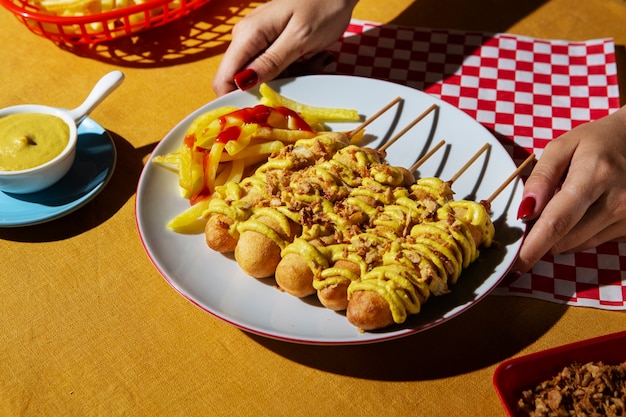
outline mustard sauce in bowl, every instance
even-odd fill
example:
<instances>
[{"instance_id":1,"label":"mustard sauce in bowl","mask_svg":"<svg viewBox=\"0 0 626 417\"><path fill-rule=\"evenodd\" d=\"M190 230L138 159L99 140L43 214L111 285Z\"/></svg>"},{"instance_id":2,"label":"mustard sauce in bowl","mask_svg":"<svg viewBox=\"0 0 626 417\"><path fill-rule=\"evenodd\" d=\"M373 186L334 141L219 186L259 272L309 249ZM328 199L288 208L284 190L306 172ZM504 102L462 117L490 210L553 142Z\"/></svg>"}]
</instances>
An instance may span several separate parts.
<instances>
[{"instance_id":1,"label":"mustard sauce in bowl","mask_svg":"<svg viewBox=\"0 0 626 417\"><path fill-rule=\"evenodd\" d=\"M0 118L0 170L9 171L24 170L38 166L50 161L60 154L68 144L70 136L70 128L64 120L54 115L41 113L15 113Z\"/></svg>"},{"instance_id":2,"label":"mustard sauce in bowl","mask_svg":"<svg viewBox=\"0 0 626 417\"><path fill-rule=\"evenodd\" d=\"M65 175L74 162L77 139L77 126L72 118L66 110L40 105L17 105L0 110L0 191L21 194L36 192L48 187L53 184Z\"/></svg>"}]
</instances>

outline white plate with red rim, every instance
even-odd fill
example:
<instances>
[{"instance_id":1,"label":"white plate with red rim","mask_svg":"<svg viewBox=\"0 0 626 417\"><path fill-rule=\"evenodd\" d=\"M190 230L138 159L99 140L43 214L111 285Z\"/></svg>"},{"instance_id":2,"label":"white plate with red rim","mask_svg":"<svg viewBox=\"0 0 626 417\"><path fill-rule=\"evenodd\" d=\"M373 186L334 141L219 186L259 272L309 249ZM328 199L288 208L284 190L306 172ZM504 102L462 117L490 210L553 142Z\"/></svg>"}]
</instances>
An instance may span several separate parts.
<instances>
[{"instance_id":1,"label":"white plate with red rim","mask_svg":"<svg viewBox=\"0 0 626 417\"><path fill-rule=\"evenodd\" d=\"M449 320L465 311L487 295L502 279L509 270L517 256L525 229L524 223L516 219L517 208L521 200L522 186L521 181L513 181L496 196L491 205L497 244L488 249L482 249L480 258L465 271L450 293L439 297L432 297L423 305L420 313L409 318L405 323L373 332L361 332L347 321L344 313L331 311L321 306L315 296L299 299L277 289L273 278L258 280L244 274L232 257L213 252L206 246L204 234L178 234L165 227L170 220L189 206L189 202L180 196L176 174L148 161L139 180L136 201L136 222L147 254L160 273L180 294L207 312L245 331L270 338L297 343L323 345L343 345L379 342L418 333ZM453 184L456 199L484 200L491 196L517 168L506 150L489 131L462 111L430 95L402 85L361 77L329 75L314 75L274 81L269 85L288 98L314 106L356 108L363 118L368 118L399 96L402 100L367 126L363 146L377 147L400 132L431 105L436 103L437 109L429 113L387 149L387 159L390 164L409 167L442 140L446 143L416 170L417 177L434 176L447 180L452 178L485 143L492 145L472 163ZM196 117L209 110L228 105L240 108L259 104L258 88L246 92L236 91L219 98L196 110L175 126L155 148L153 156L175 151L181 144L187 128ZM327 125L333 131L350 131L360 123L335 123Z\"/></svg>"}]
</instances>

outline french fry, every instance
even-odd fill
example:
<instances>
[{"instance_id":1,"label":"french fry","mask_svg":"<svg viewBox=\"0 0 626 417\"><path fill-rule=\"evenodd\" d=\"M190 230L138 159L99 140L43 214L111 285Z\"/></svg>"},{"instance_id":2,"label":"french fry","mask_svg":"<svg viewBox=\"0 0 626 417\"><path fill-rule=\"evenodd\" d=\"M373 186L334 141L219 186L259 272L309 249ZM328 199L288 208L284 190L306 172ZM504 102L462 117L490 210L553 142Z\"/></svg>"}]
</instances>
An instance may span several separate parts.
<instances>
[{"instance_id":1,"label":"french fry","mask_svg":"<svg viewBox=\"0 0 626 417\"><path fill-rule=\"evenodd\" d=\"M245 160L251 158L263 157L267 158L267 156L275 152L278 152L284 145L283 141L277 140L273 140L275 141L263 142L248 146L241 151L233 155L226 153L222 154L221 158L221 162L224 162L236 160Z\"/></svg>"},{"instance_id":2,"label":"french fry","mask_svg":"<svg viewBox=\"0 0 626 417\"><path fill-rule=\"evenodd\" d=\"M312 138L318 134L316 131L294 130L275 128L271 128L263 126L260 126L255 133L255 138L265 140L278 140L284 143L294 143L300 139Z\"/></svg>"},{"instance_id":3,"label":"french fry","mask_svg":"<svg viewBox=\"0 0 626 417\"><path fill-rule=\"evenodd\" d=\"M225 144L220 142L214 142L209 153L205 155L204 168L204 184L209 191L213 192L215 185L215 178L216 178L220 161L221 155L225 148Z\"/></svg>"},{"instance_id":4,"label":"french fry","mask_svg":"<svg viewBox=\"0 0 626 417\"><path fill-rule=\"evenodd\" d=\"M174 152L162 155L157 155L153 157L152 162L160 164L168 168L172 168L178 170L180 163L180 156L179 152Z\"/></svg>"},{"instance_id":5,"label":"french fry","mask_svg":"<svg viewBox=\"0 0 626 417\"><path fill-rule=\"evenodd\" d=\"M310 118L317 120L338 121L360 121L360 116L357 110L351 109L324 107L319 107L307 105L293 100L286 97L273 90L269 85L262 83L259 89L261 96L261 103L271 107L286 107L300 114L306 120Z\"/></svg>"},{"instance_id":6,"label":"french fry","mask_svg":"<svg viewBox=\"0 0 626 417\"><path fill-rule=\"evenodd\" d=\"M269 154L259 154L261 155L257 155L244 158L241 158L241 160L245 166L244 171L251 167L254 167L262 163L267 161L268 159Z\"/></svg>"},{"instance_id":7,"label":"french fry","mask_svg":"<svg viewBox=\"0 0 626 417\"><path fill-rule=\"evenodd\" d=\"M173 218L167 225L167 227L178 233L187 233L191 231L195 231L195 229L190 226L192 225L202 218L202 214L208 207L209 199L204 199L193 205Z\"/></svg>"},{"instance_id":8,"label":"french fry","mask_svg":"<svg viewBox=\"0 0 626 417\"><path fill-rule=\"evenodd\" d=\"M228 180L230 176L233 169L233 161L226 163L222 163L218 165L218 171L215 178L214 183L215 187L222 184L225 184Z\"/></svg>"},{"instance_id":9,"label":"french fry","mask_svg":"<svg viewBox=\"0 0 626 417\"><path fill-rule=\"evenodd\" d=\"M208 143L218 134L221 127L219 122L219 118L238 109L232 106L224 106L204 113L196 118L192 123L187 130L186 135L195 135L196 141L196 146L210 147L212 143Z\"/></svg>"},{"instance_id":10,"label":"french fry","mask_svg":"<svg viewBox=\"0 0 626 417\"><path fill-rule=\"evenodd\" d=\"M192 172L192 164L193 160L192 155L192 149L184 144L182 144L178 151L180 163L179 168L179 186L184 190L191 192L193 187Z\"/></svg>"},{"instance_id":11,"label":"french fry","mask_svg":"<svg viewBox=\"0 0 626 417\"><path fill-rule=\"evenodd\" d=\"M238 139L229 141L225 145L225 150L230 156L235 155L245 149L250 143L255 133L258 129L258 125L254 124L247 124L242 126Z\"/></svg>"},{"instance_id":12,"label":"french fry","mask_svg":"<svg viewBox=\"0 0 626 417\"><path fill-rule=\"evenodd\" d=\"M246 159L237 159L230 162L230 170L224 170L229 173L223 179L221 174L216 180L216 185L222 185L228 182L239 182L243 177L244 171L246 167Z\"/></svg>"}]
</instances>

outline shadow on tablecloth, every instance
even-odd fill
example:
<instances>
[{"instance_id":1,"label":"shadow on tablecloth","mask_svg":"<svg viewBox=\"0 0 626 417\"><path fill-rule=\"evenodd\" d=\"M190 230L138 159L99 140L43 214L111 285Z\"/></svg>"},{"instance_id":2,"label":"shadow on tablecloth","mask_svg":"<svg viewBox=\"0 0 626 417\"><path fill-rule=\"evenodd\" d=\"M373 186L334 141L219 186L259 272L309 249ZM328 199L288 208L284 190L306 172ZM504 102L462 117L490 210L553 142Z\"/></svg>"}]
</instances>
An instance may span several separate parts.
<instances>
[{"instance_id":1,"label":"shadow on tablecloth","mask_svg":"<svg viewBox=\"0 0 626 417\"><path fill-rule=\"evenodd\" d=\"M419 333L399 339L380 343L345 346L319 346L301 345L269 339L249 333L250 338L273 352L297 363L327 372L364 379L388 381L410 381L439 379L471 372L494 365L513 356L542 336L562 317L568 307L548 302L518 297L487 297L459 316L435 327Z\"/></svg>"},{"instance_id":2,"label":"shadow on tablecloth","mask_svg":"<svg viewBox=\"0 0 626 417\"><path fill-rule=\"evenodd\" d=\"M143 68L165 67L193 62L221 54L225 51L230 40L230 33L234 22L265 1L223 0L218 2L210 2L186 16L162 26L130 36L94 45L61 45L61 47L76 55L124 67ZM501 4L486 0L467 2L460 0L445 2L433 0L415 2L390 23L400 25L498 32L502 32L543 4L545 0Z\"/></svg>"}]
</instances>

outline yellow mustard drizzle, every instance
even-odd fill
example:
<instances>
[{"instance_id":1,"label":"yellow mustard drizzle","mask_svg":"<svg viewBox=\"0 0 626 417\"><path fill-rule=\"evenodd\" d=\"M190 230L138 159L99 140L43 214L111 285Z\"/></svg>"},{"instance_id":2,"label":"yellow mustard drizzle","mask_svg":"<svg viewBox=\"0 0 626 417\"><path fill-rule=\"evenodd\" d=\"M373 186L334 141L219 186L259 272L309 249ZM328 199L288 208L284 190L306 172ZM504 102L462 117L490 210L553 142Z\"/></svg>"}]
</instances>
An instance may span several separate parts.
<instances>
[{"instance_id":1,"label":"yellow mustard drizzle","mask_svg":"<svg viewBox=\"0 0 626 417\"><path fill-rule=\"evenodd\" d=\"M259 188L259 182L247 177L245 185L243 181L239 183L232 182L217 187L214 193L211 197L207 209L202 213L203 218L207 218L215 214L221 214L229 218L233 221L229 228L229 232L233 237L238 228L240 223L249 219L253 212L254 204L247 198L250 194L245 192L253 190L258 196L257 188ZM248 187L246 191L244 185Z\"/></svg>"},{"instance_id":2,"label":"yellow mustard drizzle","mask_svg":"<svg viewBox=\"0 0 626 417\"><path fill-rule=\"evenodd\" d=\"M214 195L224 199L227 199L232 201L236 201L242 198L244 193L244 189L241 183L234 182L230 182L223 185L217 186L215 189Z\"/></svg>"},{"instance_id":3,"label":"yellow mustard drizzle","mask_svg":"<svg viewBox=\"0 0 626 417\"><path fill-rule=\"evenodd\" d=\"M378 238L382 240L382 242L376 245L383 245L387 244L392 241L396 238L394 231L388 228L382 227L375 227L366 230L361 235L367 238Z\"/></svg>"},{"instance_id":4,"label":"yellow mustard drizzle","mask_svg":"<svg viewBox=\"0 0 626 417\"><path fill-rule=\"evenodd\" d=\"M345 268L331 267L321 270L320 274L315 276L313 284L314 288L319 291L319 290L331 285L344 283L348 283L359 280L362 275L368 271L368 263L362 257L355 253L349 251L353 248L348 244L336 244L328 246L329 251L326 252L326 256L329 258L329 262L333 263L339 260L343 260L351 262L359 267L359 273L357 274L350 270Z\"/></svg>"},{"instance_id":5,"label":"yellow mustard drizzle","mask_svg":"<svg viewBox=\"0 0 626 417\"><path fill-rule=\"evenodd\" d=\"M281 252L281 258L289 254L297 254L302 255L313 272L314 274L318 273L322 270L329 267L328 258L322 251L324 247L317 246L306 240L301 238L295 238L292 242L284 247Z\"/></svg>"},{"instance_id":6,"label":"yellow mustard drizzle","mask_svg":"<svg viewBox=\"0 0 626 417\"><path fill-rule=\"evenodd\" d=\"M368 263L363 259L363 257L353 252L348 252L349 245L334 245L337 246L342 246L342 251L336 250L332 252L333 256L331 260L334 262L343 259L347 261L351 262L359 266L360 273L359 277L368 271L369 267Z\"/></svg>"},{"instance_id":7,"label":"yellow mustard drizzle","mask_svg":"<svg viewBox=\"0 0 626 417\"><path fill-rule=\"evenodd\" d=\"M433 262L433 259L443 268L440 260L432 252L428 247L422 244L414 243L403 241L398 252L394 254L392 259L385 257L383 262L388 264L394 260L408 266L412 266L416 271L416 275L429 286L430 293L437 295L441 295L449 292L447 284L443 278L437 267Z\"/></svg>"},{"instance_id":8,"label":"yellow mustard drizzle","mask_svg":"<svg viewBox=\"0 0 626 417\"><path fill-rule=\"evenodd\" d=\"M278 245L282 249L286 246L287 242L280 234L281 231L285 237L290 235L291 228L288 217L287 217L279 211L271 208L261 208L259 209L254 209L252 215L246 220L237 225L237 230L240 234L246 231L255 231L266 236ZM260 220L258 220L263 217L269 217L276 221L279 227L279 231L275 230Z\"/></svg>"},{"instance_id":9,"label":"yellow mustard drizzle","mask_svg":"<svg viewBox=\"0 0 626 417\"><path fill-rule=\"evenodd\" d=\"M421 262L428 262L436 271L438 276L443 283L447 285L448 277L448 271L440 257L431 249L431 247L424 242L412 242L407 245L408 254L414 256L416 255L421 258Z\"/></svg>"},{"instance_id":10,"label":"yellow mustard drizzle","mask_svg":"<svg viewBox=\"0 0 626 417\"><path fill-rule=\"evenodd\" d=\"M246 219L251 215L251 211L246 205L228 204L224 200L220 199L211 199L207 208L204 215L206 217L213 214L223 214L231 219L236 222L242 221Z\"/></svg>"},{"instance_id":11,"label":"yellow mustard drizzle","mask_svg":"<svg viewBox=\"0 0 626 417\"><path fill-rule=\"evenodd\" d=\"M427 285L418 277L414 268L409 267L399 264L393 264L389 265L383 265L376 267L362 276L361 280L352 282L348 288L348 299L356 291L371 291L375 292L385 299L389 305L394 322L399 323L403 323L409 314L418 314L421 308L421 299L426 299L429 295L429 290Z\"/></svg>"},{"instance_id":12,"label":"yellow mustard drizzle","mask_svg":"<svg viewBox=\"0 0 626 417\"><path fill-rule=\"evenodd\" d=\"M315 193L317 194L295 194L295 200L297 200L304 203L312 204L317 202L321 199L320 198L319 194Z\"/></svg>"},{"instance_id":13,"label":"yellow mustard drizzle","mask_svg":"<svg viewBox=\"0 0 626 417\"><path fill-rule=\"evenodd\" d=\"M357 175L353 169L349 166L339 161L334 157L326 163L331 171L335 173L338 178L349 187L356 187L360 185L362 180L361 176Z\"/></svg>"},{"instance_id":14,"label":"yellow mustard drizzle","mask_svg":"<svg viewBox=\"0 0 626 417\"><path fill-rule=\"evenodd\" d=\"M462 260L460 256L457 256L458 250L455 244L449 241L444 243L440 241L435 237L431 237L427 238L419 238L417 241L426 245L436 254L440 256L447 273L447 278L446 283L455 284L461 274L462 266Z\"/></svg>"},{"instance_id":15,"label":"yellow mustard drizzle","mask_svg":"<svg viewBox=\"0 0 626 417\"><path fill-rule=\"evenodd\" d=\"M491 219L487 211L483 205L477 202L466 200L450 201L448 205L452 210L455 216L461 220L474 226L479 228L482 232L482 246L489 247L492 243L495 232L495 229Z\"/></svg>"},{"instance_id":16,"label":"yellow mustard drizzle","mask_svg":"<svg viewBox=\"0 0 626 417\"><path fill-rule=\"evenodd\" d=\"M334 209L334 205L329 201L323 198L320 202L324 216L334 227L336 229L341 232L346 232L349 225L349 220L344 218L337 213Z\"/></svg>"},{"instance_id":17,"label":"yellow mustard drizzle","mask_svg":"<svg viewBox=\"0 0 626 417\"><path fill-rule=\"evenodd\" d=\"M403 193L384 186L371 178L365 177L362 181L361 186L353 189L350 194L345 200L346 204L351 206L365 214L369 218L373 218L380 212L379 207L384 207L394 202L399 196L408 195L406 191Z\"/></svg>"},{"instance_id":18,"label":"yellow mustard drizzle","mask_svg":"<svg viewBox=\"0 0 626 417\"><path fill-rule=\"evenodd\" d=\"M229 183L216 188L215 194L210 199L207 209L203 212L202 217L207 218L212 215L217 214L221 214L231 219L233 222L230 226L228 231L230 235L234 236L236 231L237 225L242 221L246 220L252 214L251 205L243 198L243 191L239 183Z\"/></svg>"},{"instance_id":19,"label":"yellow mustard drizzle","mask_svg":"<svg viewBox=\"0 0 626 417\"><path fill-rule=\"evenodd\" d=\"M469 228L467 224L457 219L454 222L449 229L455 239L459 244L464 254L464 259L463 268L467 268L469 264L475 261L478 257L479 253L477 245L474 242Z\"/></svg>"},{"instance_id":20,"label":"yellow mustard drizzle","mask_svg":"<svg viewBox=\"0 0 626 417\"><path fill-rule=\"evenodd\" d=\"M426 220L426 218L433 214L432 209L423 204L423 202L414 200L408 197L401 197L396 199L396 204L407 207L411 208L415 214L414 223Z\"/></svg>"},{"instance_id":21,"label":"yellow mustard drizzle","mask_svg":"<svg viewBox=\"0 0 626 417\"><path fill-rule=\"evenodd\" d=\"M273 207L273 209L279 212L294 223L299 223L300 221L300 214L297 212L292 211L287 208L288 207L282 206L276 206L278 207Z\"/></svg>"},{"instance_id":22,"label":"yellow mustard drizzle","mask_svg":"<svg viewBox=\"0 0 626 417\"><path fill-rule=\"evenodd\" d=\"M303 227L301 235L301 238L305 240L313 240L318 238L322 236L327 236L333 232L332 226L315 223L309 226Z\"/></svg>"},{"instance_id":23,"label":"yellow mustard drizzle","mask_svg":"<svg viewBox=\"0 0 626 417\"><path fill-rule=\"evenodd\" d=\"M402 172L398 168L385 164L377 164L372 166L370 173L373 179L381 184L384 184L392 186L397 186L401 184L404 180L404 176Z\"/></svg>"},{"instance_id":24,"label":"yellow mustard drizzle","mask_svg":"<svg viewBox=\"0 0 626 417\"><path fill-rule=\"evenodd\" d=\"M421 178L414 184L410 187L411 193L419 195L424 194L436 197L435 200L439 205L442 205L449 201L453 194L448 183L436 177L424 177L426 178ZM421 201L421 198L417 199Z\"/></svg>"},{"instance_id":25,"label":"yellow mustard drizzle","mask_svg":"<svg viewBox=\"0 0 626 417\"><path fill-rule=\"evenodd\" d=\"M395 199L395 204L386 204L383 208L372 221L372 224L376 226L382 226L390 228L398 235L406 235L412 226L422 222L426 216L430 214L426 207L406 196L400 196Z\"/></svg>"},{"instance_id":26,"label":"yellow mustard drizzle","mask_svg":"<svg viewBox=\"0 0 626 417\"><path fill-rule=\"evenodd\" d=\"M270 170L285 170L291 168L293 164L292 160L287 159L270 158L268 161L257 168L256 173L264 173Z\"/></svg>"},{"instance_id":27,"label":"yellow mustard drizzle","mask_svg":"<svg viewBox=\"0 0 626 417\"><path fill-rule=\"evenodd\" d=\"M349 194L349 190L335 170L336 165L331 163L331 161L327 161L317 165L313 169L315 176L321 180L318 183L318 187L321 188L322 194L328 198L335 200L342 198Z\"/></svg>"},{"instance_id":28,"label":"yellow mustard drizzle","mask_svg":"<svg viewBox=\"0 0 626 417\"><path fill-rule=\"evenodd\" d=\"M406 227L407 223L409 223L415 212L409 208L398 205L388 205L384 207L384 211L374 218L372 222L374 226L388 228L396 235L405 235Z\"/></svg>"},{"instance_id":29,"label":"yellow mustard drizzle","mask_svg":"<svg viewBox=\"0 0 626 417\"><path fill-rule=\"evenodd\" d=\"M456 233L456 228L454 227L454 222L451 224L444 221L436 221L428 224L432 226L432 231L439 230L440 243L448 242L447 246L454 254L459 264L459 269L461 269L464 261L464 254L467 252L461 247L465 245L459 241L457 237L465 241L467 237L461 234ZM464 243L469 244L471 240Z\"/></svg>"},{"instance_id":30,"label":"yellow mustard drizzle","mask_svg":"<svg viewBox=\"0 0 626 417\"><path fill-rule=\"evenodd\" d=\"M257 172L256 174L246 178L242 180L241 185L246 191L248 195L253 191L257 192L260 195L267 197L266 189L267 183L265 180L265 176Z\"/></svg>"},{"instance_id":31,"label":"yellow mustard drizzle","mask_svg":"<svg viewBox=\"0 0 626 417\"><path fill-rule=\"evenodd\" d=\"M448 271L452 282L455 282L461 272L463 260L462 255L453 236L449 234L447 226L440 223L422 223L414 227L411 231L411 236L416 238L416 241L424 243L442 256L447 265L450 265L452 269Z\"/></svg>"},{"instance_id":32,"label":"yellow mustard drizzle","mask_svg":"<svg viewBox=\"0 0 626 417\"><path fill-rule=\"evenodd\" d=\"M395 197L394 194L394 190L381 184L370 177L364 177L361 181L360 187L353 189L351 195L354 196L375 196L381 202L386 204L392 202Z\"/></svg>"},{"instance_id":33,"label":"yellow mustard drizzle","mask_svg":"<svg viewBox=\"0 0 626 417\"><path fill-rule=\"evenodd\" d=\"M366 151L355 145L348 145L337 152L333 157L333 158L347 166L352 167L352 169L359 170L367 167L370 165L379 163L379 160L370 152Z\"/></svg>"},{"instance_id":34,"label":"yellow mustard drizzle","mask_svg":"<svg viewBox=\"0 0 626 417\"><path fill-rule=\"evenodd\" d=\"M403 323L411 312L419 309L419 301L406 285L408 281L418 288L425 301L429 296L430 284L436 293L447 293L447 281L454 284L462 272L463 265L467 265L477 257L478 251L466 223L470 221L484 226L486 230L485 235L490 238L485 242L490 242L493 235L489 217L483 207L477 203L471 204L463 203L450 206L446 205L441 209L441 215L445 219L440 221L416 224L411 231L411 240L405 241L398 240L390 245L391 250L383 255L383 265L375 267L361 276L360 280L352 282L348 288L348 295L360 290L374 291L383 297L389 305L395 323ZM461 213L465 214L463 218L448 222L450 213ZM432 267L436 269L437 282L433 282ZM393 268L393 273L387 272L386 268Z\"/></svg>"},{"instance_id":35,"label":"yellow mustard drizzle","mask_svg":"<svg viewBox=\"0 0 626 417\"><path fill-rule=\"evenodd\" d=\"M349 283L356 280L360 279L360 274L356 274L352 271L348 269L344 268L333 267L329 267L322 270L319 279L314 279L313 283L313 287L318 291L328 286Z\"/></svg>"}]
</instances>

